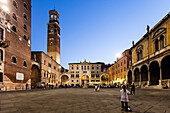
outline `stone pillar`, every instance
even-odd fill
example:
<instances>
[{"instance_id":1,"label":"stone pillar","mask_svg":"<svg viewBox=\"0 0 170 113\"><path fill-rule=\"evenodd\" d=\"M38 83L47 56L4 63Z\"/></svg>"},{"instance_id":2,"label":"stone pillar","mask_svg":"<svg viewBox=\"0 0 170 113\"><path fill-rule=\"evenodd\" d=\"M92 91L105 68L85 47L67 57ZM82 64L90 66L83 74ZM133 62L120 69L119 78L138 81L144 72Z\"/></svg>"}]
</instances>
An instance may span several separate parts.
<instances>
[{"instance_id":1,"label":"stone pillar","mask_svg":"<svg viewBox=\"0 0 170 113\"><path fill-rule=\"evenodd\" d=\"M159 86L162 87L162 67L160 65L160 75Z\"/></svg>"},{"instance_id":2,"label":"stone pillar","mask_svg":"<svg viewBox=\"0 0 170 113\"><path fill-rule=\"evenodd\" d=\"M150 70L148 70L148 80L147 84L149 87L150 83Z\"/></svg>"},{"instance_id":3,"label":"stone pillar","mask_svg":"<svg viewBox=\"0 0 170 113\"><path fill-rule=\"evenodd\" d=\"M141 71L139 71L139 78L140 76L139 82L139 86L141 86Z\"/></svg>"}]
</instances>

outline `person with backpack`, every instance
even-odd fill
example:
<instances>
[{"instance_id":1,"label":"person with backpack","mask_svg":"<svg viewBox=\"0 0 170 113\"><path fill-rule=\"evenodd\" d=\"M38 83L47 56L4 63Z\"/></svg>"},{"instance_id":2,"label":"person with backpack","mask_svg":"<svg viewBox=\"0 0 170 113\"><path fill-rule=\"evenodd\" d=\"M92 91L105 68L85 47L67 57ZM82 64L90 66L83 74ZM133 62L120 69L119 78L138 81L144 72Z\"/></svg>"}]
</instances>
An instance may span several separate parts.
<instances>
[{"instance_id":1,"label":"person with backpack","mask_svg":"<svg viewBox=\"0 0 170 113\"><path fill-rule=\"evenodd\" d=\"M128 107L128 101L129 103L128 94L130 94L130 92L126 89L126 85L123 85L121 91L120 89L121 99L121 110L123 111L125 108L125 111L131 111L130 107Z\"/></svg>"}]
</instances>

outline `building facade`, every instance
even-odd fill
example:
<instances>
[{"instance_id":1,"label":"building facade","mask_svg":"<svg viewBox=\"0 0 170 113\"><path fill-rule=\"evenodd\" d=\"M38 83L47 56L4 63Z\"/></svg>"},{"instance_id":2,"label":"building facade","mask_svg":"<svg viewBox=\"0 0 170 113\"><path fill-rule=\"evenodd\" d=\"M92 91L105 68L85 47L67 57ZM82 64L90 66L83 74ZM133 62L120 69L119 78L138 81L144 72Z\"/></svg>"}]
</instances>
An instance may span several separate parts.
<instances>
[{"instance_id":1,"label":"building facade","mask_svg":"<svg viewBox=\"0 0 170 113\"><path fill-rule=\"evenodd\" d=\"M3 65L4 69L2 68L3 73L1 76L1 90L22 90L30 87L31 79L30 81L31 65L31 15L31 0L7 0L5 1L0 1L0 19L1 23L0 27L1 37L1 43L4 47L4 42L7 42L8 47L4 49L1 48L1 53L5 54L0 56L2 57L3 56L2 64L0 65Z\"/></svg>"},{"instance_id":2,"label":"building facade","mask_svg":"<svg viewBox=\"0 0 170 113\"><path fill-rule=\"evenodd\" d=\"M60 63L60 31L61 29L59 25L59 18L60 14L57 12L59 11L51 10L49 12L49 23L47 23L48 27L48 31L47 44L47 55L54 59L59 65Z\"/></svg>"},{"instance_id":3,"label":"building facade","mask_svg":"<svg viewBox=\"0 0 170 113\"><path fill-rule=\"evenodd\" d=\"M132 65L129 71L128 72L129 79L132 78L133 84L134 82L137 86L144 87L149 87L147 86L153 87L151 86L155 87L162 88L162 85L166 85L170 86L170 13L169 13L159 22L150 30L148 25L147 27L147 32L137 43L133 45L132 50Z\"/></svg>"},{"instance_id":4,"label":"building facade","mask_svg":"<svg viewBox=\"0 0 170 113\"><path fill-rule=\"evenodd\" d=\"M44 84L48 86L57 86L59 81L58 81L59 79L58 78L60 74L61 66L54 60L49 56L43 52L41 51L33 51L31 52L32 66L31 79L31 83L32 87L38 87L42 85L40 84Z\"/></svg>"},{"instance_id":5,"label":"building facade","mask_svg":"<svg viewBox=\"0 0 170 113\"><path fill-rule=\"evenodd\" d=\"M117 62L116 62L108 69L109 71L110 81L112 81L112 84L118 84L116 85L120 84L128 82L127 81L127 69L129 68L129 64L131 61L131 57L132 59L131 54L131 50L129 49L125 50L121 55L121 57L117 58Z\"/></svg>"},{"instance_id":6,"label":"building facade","mask_svg":"<svg viewBox=\"0 0 170 113\"><path fill-rule=\"evenodd\" d=\"M95 84L106 85L104 84L109 84L109 77L108 73L106 73L107 68L104 63L100 62L92 63L84 61L85 62L75 63L69 63L69 72L63 73L61 74L60 79L60 84L63 85L68 84L66 85L73 86L84 86L86 77L87 77L87 84L90 86Z\"/></svg>"}]
</instances>

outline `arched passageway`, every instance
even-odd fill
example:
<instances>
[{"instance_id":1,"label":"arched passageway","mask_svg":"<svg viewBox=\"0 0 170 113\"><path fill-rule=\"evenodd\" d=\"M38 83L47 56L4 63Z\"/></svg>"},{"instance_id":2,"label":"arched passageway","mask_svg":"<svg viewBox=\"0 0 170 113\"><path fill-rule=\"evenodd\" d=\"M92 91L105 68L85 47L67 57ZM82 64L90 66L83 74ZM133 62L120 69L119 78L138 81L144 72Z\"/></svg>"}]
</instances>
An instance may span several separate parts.
<instances>
[{"instance_id":1,"label":"arched passageway","mask_svg":"<svg viewBox=\"0 0 170 113\"><path fill-rule=\"evenodd\" d=\"M135 80L135 82L140 82L140 76L139 69L137 67L134 72Z\"/></svg>"},{"instance_id":2,"label":"arched passageway","mask_svg":"<svg viewBox=\"0 0 170 113\"><path fill-rule=\"evenodd\" d=\"M141 68L141 81L148 81L148 70L146 65L143 65Z\"/></svg>"},{"instance_id":3,"label":"arched passageway","mask_svg":"<svg viewBox=\"0 0 170 113\"><path fill-rule=\"evenodd\" d=\"M63 75L61 78L61 85L68 85L69 81L69 77L67 75Z\"/></svg>"},{"instance_id":4,"label":"arched passageway","mask_svg":"<svg viewBox=\"0 0 170 113\"><path fill-rule=\"evenodd\" d=\"M41 76L39 67L37 65L33 65L31 69L31 87L33 88L34 87L35 88L36 87L38 82L41 82Z\"/></svg>"},{"instance_id":5,"label":"arched passageway","mask_svg":"<svg viewBox=\"0 0 170 113\"><path fill-rule=\"evenodd\" d=\"M109 80L109 76L105 74L101 76L101 82L104 84L108 84Z\"/></svg>"},{"instance_id":6,"label":"arched passageway","mask_svg":"<svg viewBox=\"0 0 170 113\"><path fill-rule=\"evenodd\" d=\"M85 76L84 74L81 78L81 85L85 86L84 85L85 81ZM86 74L87 78L87 83L89 83L89 76L87 75Z\"/></svg>"},{"instance_id":7,"label":"arched passageway","mask_svg":"<svg viewBox=\"0 0 170 113\"><path fill-rule=\"evenodd\" d=\"M162 73L162 79L170 79L170 55L169 55L164 58L163 59L161 63Z\"/></svg>"},{"instance_id":8,"label":"arched passageway","mask_svg":"<svg viewBox=\"0 0 170 113\"><path fill-rule=\"evenodd\" d=\"M128 75L128 84L131 85L132 83L132 72L133 71L129 70Z\"/></svg>"},{"instance_id":9,"label":"arched passageway","mask_svg":"<svg viewBox=\"0 0 170 113\"><path fill-rule=\"evenodd\" d=\"M153 61L150 65L149 70L150 68L150 84L153 85L159 85L160 74L160 70L159 65L157 61Z\"/></svg>"}]
</instances>

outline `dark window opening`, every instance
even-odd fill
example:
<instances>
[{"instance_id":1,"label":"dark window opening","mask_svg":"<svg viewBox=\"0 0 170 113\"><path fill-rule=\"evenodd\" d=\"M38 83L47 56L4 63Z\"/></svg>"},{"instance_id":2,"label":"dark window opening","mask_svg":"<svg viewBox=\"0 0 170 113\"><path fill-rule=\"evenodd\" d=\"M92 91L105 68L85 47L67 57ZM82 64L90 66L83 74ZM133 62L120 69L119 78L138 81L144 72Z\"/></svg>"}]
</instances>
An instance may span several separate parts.
<instances>
[{"instance_id":1,"label":"dark window opening","mask_svg":"<svg viewBox=\"0 0 170 113\"><path fill-rule=\"evenodd\" d=\"M12 63L17 63L17 61L15 57L12 57Z\"/></svg>"},{"instance_id":2,"label":"dark window opening","mask_svg":"<svg viewBox=\"0 0 170 113\"><path fill-rule=\"evenodd\" d=\"M26 67L27 67L27 65L26 61L24 61L23 66Z\"/></svg>"},{"instance_id":3,"label":"dark window opening","mask_svg":"<svg viewBox=\"0 0 170 113\"><path fill-rule=\"evenodd\" d=\"M4 29L0 28L0 39L3 40L3 30Z\"/></svg>"},{"instance_id":4,"label":"dark window opening","mask_svg":"<svg viewBox=\"0 0 170 113\"><path fill-rule=\"evenodd\" d=\"M15 26L13 26L12 29L14 32L17 32L17 30Z\"/></svg>"},{"instance_id":5,"label":"dark window opening","mask_svg":"<svg viewBox=\"0 0 170 113\"><path fill-rule=\"evenodd\" d=\"M13 19L15 19L17 22L17 18L15 14L13 12L13 17L12 15Z\"/></svg>"}]
</instances>

